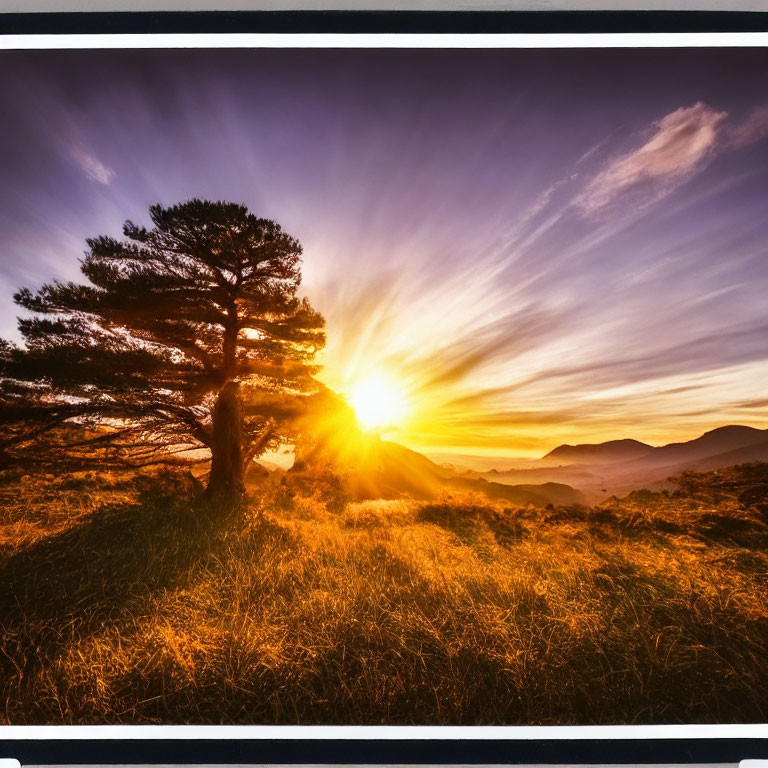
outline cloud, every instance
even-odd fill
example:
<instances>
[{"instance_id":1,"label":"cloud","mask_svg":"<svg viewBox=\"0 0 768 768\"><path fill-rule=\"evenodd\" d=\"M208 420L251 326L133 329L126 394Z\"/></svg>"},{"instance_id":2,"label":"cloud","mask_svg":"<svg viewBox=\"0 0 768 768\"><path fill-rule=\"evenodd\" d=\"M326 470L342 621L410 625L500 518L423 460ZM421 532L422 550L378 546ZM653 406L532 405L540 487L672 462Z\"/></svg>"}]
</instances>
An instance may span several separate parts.
<instances>
[{"instance_id":1,"label":"cloud","mask_svg":"<svg viewBox=\"0 0 768 768\"><path fill-rule=\"evenodd\" d=\"M71 157L89 179L104 185L109 185L111 181L116 175L114 170L104 164L90 152L84 148L81 144L77 143L69 145L69 152Z\"/></svg>"},{"instance_id":2,"label":"cloud","mask_svg":"<svg viewBox=\"0 0 768 768\"><path fill-rule=\"evenodd\" d=\"M471 326L464 336L452 337L449 344L438 348L428 355L420 357L411 364L417 370L431 371L430 375L424 377L422 387L429 390L438 387L461 383L487 366L514 358L537 347L563 327L563 320L552 311L525 308L518 311L513 311L483 326Z\"/></svg>"},{"instance_id":3,"label":"cloud","mask_svg":"<svg viewBox=\"0 0 768 768\"><path fill-rule=\"evenodd\" d=\"M728 138L728 146L734 149L737 149L768 137L768 105L764 105L757 108L750 113L744 121L730 128Z\"/></svg>"},{"instance_id":4,"label":"cloud","mask_svg":"<svg viewBox=\"0 0 768 768\"><path fill-rule=\"evenodd\" d=\"M762 409L768 407L768 399L760 398L762 399L755 399L742 402L735 403L733 407L740 409Z\"/></svg>"},{"instance_id":5,"label":"cloud","mask_svg":"<svg viewBox=\"0 0 768 768\"><path fill-rule=\"evenodd\" d=\"M643 351L623 355L619 352L607 358L592 357L582 364L569 364L540 369L519 384L518 389L559 379L564 380L563 391L602 392L627 386L635 387L641 383L677 375L682 371L689 375L710 371L715 368L743 365L765 361L764 340L768 331L768 323L749 322L738 326L724 327L721 332L710 332Z\"/></svg>"},{"instance_id":6,"label":"cloud","mask_svg":"<svg viewBox=\"0 0 768 768\"><path fill-rule=\"evenodd\" d=\"M655 124L655 133L642 145L608 163L587 185L575 201L576 206L588 215L602 211L618 199L633 196L634 202L642 204L660 199L688 178L691 173L701 167L714 150L722 121L727 117L727 112L717 112L701 101L692 106L680 108L668 114Z\"/></svg>"}]
</instances>

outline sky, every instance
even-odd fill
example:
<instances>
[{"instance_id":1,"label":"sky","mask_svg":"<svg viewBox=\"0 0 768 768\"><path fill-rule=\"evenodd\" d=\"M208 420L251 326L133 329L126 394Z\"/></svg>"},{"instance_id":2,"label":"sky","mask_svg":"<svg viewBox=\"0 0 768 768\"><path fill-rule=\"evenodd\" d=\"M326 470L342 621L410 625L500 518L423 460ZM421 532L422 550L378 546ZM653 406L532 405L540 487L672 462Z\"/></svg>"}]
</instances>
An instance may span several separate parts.
<instances>
[{"instance_id":1,"label":"sky","mask_svg":"<svg viewBox=\"0 0 768 768\"><path fill-rule=\"evenodd\" d=\"M716 49L552 50L341 50L5 51L0 61L0 336L17 340L12 293L21 286L37 287L52 278L77 280L86 237L119 233L125 219L148 224L148 207L197 197L245 202L255 214L277 220L304 248L302 291L327 318L322 380L345 395L372 374L393 381L407 403L406 416L385 435L421 451L538 457L558 445L630 437L656 444L689 439L722 424L768 425L768 49Z\"/></svg>"}]
</instances>

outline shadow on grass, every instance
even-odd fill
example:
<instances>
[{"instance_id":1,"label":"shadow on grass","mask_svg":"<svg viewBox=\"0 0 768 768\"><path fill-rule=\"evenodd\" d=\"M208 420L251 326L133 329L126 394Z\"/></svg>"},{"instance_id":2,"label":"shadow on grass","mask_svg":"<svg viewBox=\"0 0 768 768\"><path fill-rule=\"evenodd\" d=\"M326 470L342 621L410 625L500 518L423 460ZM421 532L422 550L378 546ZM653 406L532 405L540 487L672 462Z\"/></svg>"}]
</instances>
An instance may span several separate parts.
<instances>
[{"instance_id":1,"label":"shadow on grass","mask_svg":"<svg viewBox=\"0 0 768 768\"><path fill-rule=\"evenodd\" d=\"M37 672L69 643L80 641L129 612L139 614L151 595L184 584L195 567L208 553L220 527L193 498L190 489L168 480L149 481L142 477L138 503L106 505L64 531L41 539L0 561L0 668L3 703L20 696L29 701L34 692L25 689L34 683Z\"/></svg>"},{"instance_id":2,"label":"shadow on grass","mask_svg":"<svg viewBox=\"0 0 768 768\"><path fill-rule=\"evenodd\" d=\"M725 546L733 546L751 550L765 551L768 547L768 525L759 520L742 519L720 514L710 513L700 516L696 530L696 534L698 538L708 544L719 544Z\"/></svg>"},{"instance_id":3,"label":"shadow on grass","mask_svg":"<svg viewBox=\"0 0 768 768\"><path fill-rule=\"evenodd\" d=\"M518 543L527 535L528 531L511 511L503 514L491 507L472 504L442 503L435 503L421 506L417 513L417 521L433 524L452 532L465 544L475 543L485 527L489 530L499 545L508 547Z\"/></svg>"}]
</instances>

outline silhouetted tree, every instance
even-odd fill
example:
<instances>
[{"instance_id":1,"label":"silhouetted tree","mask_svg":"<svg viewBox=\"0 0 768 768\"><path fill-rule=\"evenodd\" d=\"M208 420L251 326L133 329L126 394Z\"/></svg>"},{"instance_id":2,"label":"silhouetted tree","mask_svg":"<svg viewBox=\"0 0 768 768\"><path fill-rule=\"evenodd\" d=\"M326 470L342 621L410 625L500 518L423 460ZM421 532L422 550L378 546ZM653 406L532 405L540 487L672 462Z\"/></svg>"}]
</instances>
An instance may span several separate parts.
<instances>
[{"instance_id":1,"label":"silhouetted tree","mask_svg":"<svg viewBox=\"0 0 768 768\"><path fill-rule=\"evenodd\" d=\"M273 221L255 217L241 204L195 200L169 207L151 206L151 230L126 221L123 241L104 236L88 240L89 249L80 268L90 284L53 282L34 292L22 288L13 299L33 316L19 319L24 348L0 342L4 441L0 448L8 459L19 445L34 446L39 455L65 455L71 458L100 451L104 461L144 466L209 449L211 463L207 494L218 497L240 493L246 464L280 440L280 414L292 410L286 399L314 389L314 355L325 343L323 318L298 294L301 246Z\"/></svg>"}]
</instances>

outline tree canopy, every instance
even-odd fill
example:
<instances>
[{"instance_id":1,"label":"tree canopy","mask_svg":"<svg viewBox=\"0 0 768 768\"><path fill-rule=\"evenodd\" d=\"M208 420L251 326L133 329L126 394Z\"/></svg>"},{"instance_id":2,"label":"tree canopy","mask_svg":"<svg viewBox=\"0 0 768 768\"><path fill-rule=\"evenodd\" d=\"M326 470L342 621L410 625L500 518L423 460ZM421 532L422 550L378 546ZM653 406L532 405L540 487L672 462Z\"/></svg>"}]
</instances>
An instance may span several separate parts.
<instances>
[{"instance_id":1,"label":"tree canopy","mask_svg":"<svg viewBox=\"0 0 768 768\"><path fill-rule=\"evenodd\" d=\"M15 302L30 314L17 322L25 345L0 344L4 435L0 450L6 462L34 441L41 456L72 460L99 449L104 461L144 466L206 447L212 454L211 483L225 489L239 486L247 462L281 440L280 419L291 411L290 398L316 390L314 356L325 344L324 319L298 293L302 247L274 221L254 216L244 205L195 199L168 207L157 205L150 207L151 229L126 221L123 240L104 235L86 241L89 247L80 268L88 283L52 282L35 291L24 288L14 295Z\"/></svg>"}]
</instances>

